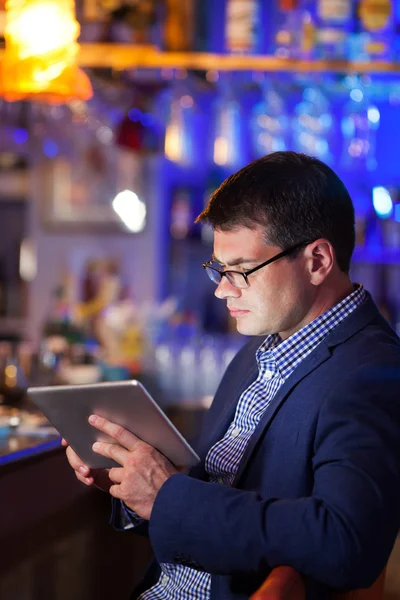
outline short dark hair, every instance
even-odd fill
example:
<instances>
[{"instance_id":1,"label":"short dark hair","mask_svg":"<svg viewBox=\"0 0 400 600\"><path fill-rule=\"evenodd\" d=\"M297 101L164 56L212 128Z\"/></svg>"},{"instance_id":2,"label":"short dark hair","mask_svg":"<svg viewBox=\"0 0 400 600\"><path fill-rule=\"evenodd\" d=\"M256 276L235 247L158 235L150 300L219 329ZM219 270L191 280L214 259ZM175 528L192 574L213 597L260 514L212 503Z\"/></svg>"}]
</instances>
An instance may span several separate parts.
<instances>
[{"instance_id":1,"label":"short dark hair","mask_svg":"<svg viewBox=\"0 0 400 600\"><path fill-rule=\"evenodd\" d=\"M214 193L204 211L197 217L196 222L209 223L213 228L228 231L241 226L253 228L258 224L265 227L265 244L275 245L284 249L302 242L325 238L333 245L338 265L342 272L348 273L355 242L355 218L352 200L344 184L332 169L316 158L291 151L274 152L254 161L226 179Z\"/></svg>"}]
</instances>

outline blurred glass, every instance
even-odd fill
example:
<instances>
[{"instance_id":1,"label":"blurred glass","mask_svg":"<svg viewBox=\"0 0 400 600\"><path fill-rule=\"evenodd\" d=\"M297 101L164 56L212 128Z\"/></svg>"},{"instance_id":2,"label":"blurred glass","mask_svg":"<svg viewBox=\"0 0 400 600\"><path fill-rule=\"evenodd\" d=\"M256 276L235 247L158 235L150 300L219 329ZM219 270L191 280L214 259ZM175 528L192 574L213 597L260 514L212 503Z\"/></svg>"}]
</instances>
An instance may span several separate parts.
<instances>
[{"instance_id":1,"label":"blurred glass","mask_svg":"<svg viewBox=\"0 0 400 600\"><path fill-rule=\"evenodd\" d=\"M315 14L317 30L316 33L316 54L318 58L331 59L342 59L346 58L347 46L349 35L354 29L352 0L317 0Z\"/></svg>"},{"instance_id":2,"label":"blurred glass","mask_svg":"<svg viewBox=\"0 0 400 600\"><path fill-rule=\"evenodd\" d=\"M306 83L300 101L295 105L293 121L293 150L314 156L327 163L332 163L333 159L331 144L331 137L333 133L334 125L332 110L329 99L322 91L320 82L317 79Z\"/></svg>"},{"instance_id":3,"label":"blurred glass","mask_svg":"<svg viewBox=\"0 0 400 600\"><path fill-rule=\"evenodd\" d=\"M195 113L197 109L195 98L195 89L185 70L175 72L173 79L168 87L162 91L155 104L155 109L162 117L165 123L165 134L164 149L165 157L169 160L184 166L189 166L196 163L197 150L194 127L195 121Z\"/></svg>"},{"instance_id":4,"label":"blurred glass","mask_svg":"<svg viewBox=\"0 0 400 600\"><path fill-rule=\"evenodd\" d=\"M284 98L280 93L276 83L272 82L269 77L265 76L262 80L259 85L261 93L261 100L254 105L251 117L250 124L252 143L251 151L254 158L260 157L272 152L288 150L289 142L289 128L290 124L287 109Z\"/></svg>"},{"instance_id":5,"label":"blurred glass","mask_svg":"<svg viewBox=\"0 0 400 600\"><path fill-rule=\"evenodd\" d=\"M370 87L368 78L363 80L357 76L350 76L345 79L345 84L348 89L348 100L343 109L341 121L341 128L343 139L343 144L341 156L341 165L344 169L360 173L375 170L377 166L376 153L376 135L380 122L380 112L370 98Z\"/></svg>"},{"instance_id":6,"label":"blurred glass","mask_svg":"<svg viewBox=\"0 0 400 600\"><path fill-rule=\"evenodd\" d=\"M171 405L177 404L190 405L202 405L204 398L213 397L217 389L226 368L245 341L242 336L230 335L196 335L189 339L179 337L175 334L168 339L157 345L155 349L155 374L164 404Z\"/></svg>"},{"instance_id":7,"label":"blurred glass","mask_svg":"<svg viewBox=\"0 0 400 600\"><path fill-rule=\"evenodd\" d=\"M217 96L213 106L214 112L214 124L212 160L216 165L234 170L240 168L246 161L243 140L245 122L237 91L233 87L230 74L226 73L220 73L218 79L216 87L217 91Z\"/></svg>"}]
</instances>

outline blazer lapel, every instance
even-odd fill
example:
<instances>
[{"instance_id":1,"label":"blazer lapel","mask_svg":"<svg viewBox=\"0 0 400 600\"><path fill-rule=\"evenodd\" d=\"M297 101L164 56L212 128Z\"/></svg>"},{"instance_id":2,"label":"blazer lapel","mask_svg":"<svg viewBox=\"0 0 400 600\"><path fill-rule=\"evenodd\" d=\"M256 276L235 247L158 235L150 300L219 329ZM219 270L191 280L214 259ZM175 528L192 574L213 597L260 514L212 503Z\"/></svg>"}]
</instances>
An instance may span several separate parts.
<instances>
[{"instance_id":1,"label":"blazer lapel","mask_svg":"<svg viewBox=\"0 0 400 600\"><path fill-rule=\"evenodd\" d=\"M236 486L262 435L266 430L282 405L294 387L311 372L328 359L332 355L329 348L323 341L307 358L302 361L280 388L270 403L251 437L248 445L240 462L239 467L232 485Z\"/></svg>"},{"instance_id":2,"label":"blazer lapel","mask_svg":"<svg viewBox=\"0 0 400 600\"><path fill-rule=\"evenodd\" d=\"M237 405L241 395L257 377L258 373L258 367L256 361L241 378L240 382L231 386L229 391L224 386L219 390L224 396L229 398L226 402L224 408L221 413L213 424L213 427L207 431L207 433L200 442L199 453L201 457L204 451L207 453L210 448L223 437L233 419ZM231 395L228 394L231 390Z\"/></svg>"}]
</instances>

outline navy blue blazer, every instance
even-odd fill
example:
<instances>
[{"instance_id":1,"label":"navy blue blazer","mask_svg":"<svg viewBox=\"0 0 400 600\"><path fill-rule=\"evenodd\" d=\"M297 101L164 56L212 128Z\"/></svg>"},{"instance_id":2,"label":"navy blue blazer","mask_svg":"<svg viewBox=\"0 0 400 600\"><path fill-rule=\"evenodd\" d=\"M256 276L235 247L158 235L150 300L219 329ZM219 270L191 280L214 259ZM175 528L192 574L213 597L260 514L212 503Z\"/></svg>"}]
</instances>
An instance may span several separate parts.
<instances>
[{"instance_id":1,"label":"navy blue blazer","mask_svg":"<svg viewBox=\"0 0 400 600\"><path fill-rule=\"evenodd\" d=\"M210 572L211 576L211 600L245 600L252 594L275 565L291 565L306 576L308 599L326 598L331 588L342 590L369 586L378 576L389 558L400 523L400 340L379 313L369 296L366 301L328 335L291 375L281 387L262 418L249 443L232 487L207 482L204 460L210 447L223 436L232 420L240 395L258 375L255 354L262 338L253 338L238 354L227 369L206 419L198 450L202 460L188 475L178 473L167 480L157 496L148 527L148 532L156 560L132 598L154 584L159 574L158 562L178 563Z\"/></svg>"}]
</instances>

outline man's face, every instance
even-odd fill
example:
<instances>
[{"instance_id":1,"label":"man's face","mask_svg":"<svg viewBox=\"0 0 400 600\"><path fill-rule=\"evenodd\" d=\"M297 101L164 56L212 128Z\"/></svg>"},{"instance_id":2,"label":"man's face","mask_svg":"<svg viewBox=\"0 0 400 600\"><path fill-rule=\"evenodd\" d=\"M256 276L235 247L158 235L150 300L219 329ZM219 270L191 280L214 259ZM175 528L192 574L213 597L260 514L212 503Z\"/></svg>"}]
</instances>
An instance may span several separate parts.
<instances>
[{"instance_id":1,"label":"man's face","mask_svg":"<svg viewBox=\"0 0 400 600\"><path fill-rule=\"evenodd\" d=\"M235 288L224 276L217 288L215 294L218 298L226 300L231 316L236 319L238 331L245 335L265 335L279 333L284 340L303 326L302 322L311 306L316 289L311 283L306 261L301 251L293 261L283 257L248 276L249 287L245 289ZM253 229L242 227L226 232L216 229L214 233L214 258L223 265L223 270L247 271L257 266L280 252L282 248L266 245L263 237L264 229L257 224Z\"/></svg>"}]
</instances>

